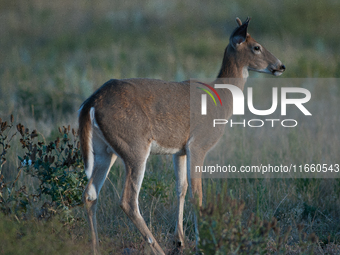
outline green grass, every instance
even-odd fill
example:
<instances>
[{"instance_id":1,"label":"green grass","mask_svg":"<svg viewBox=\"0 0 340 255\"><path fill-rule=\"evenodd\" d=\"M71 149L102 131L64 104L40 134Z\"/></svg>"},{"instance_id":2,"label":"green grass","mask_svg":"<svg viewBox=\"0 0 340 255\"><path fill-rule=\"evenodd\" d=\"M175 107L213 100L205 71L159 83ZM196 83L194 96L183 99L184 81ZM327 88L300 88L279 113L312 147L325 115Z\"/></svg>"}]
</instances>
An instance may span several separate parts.
<instances>
[{"instance_id":1,"label":"green grass","mask_svg":"<svg viewBox=\"0 0 340 255\"><path fill-rule=\"evenodd\" d=\"M78 240L75 243L76 236L72 234L57 220L49 222L40 222L35 220L31 221L19 221L16 219L1 215L0 226L0 236L1 240L0 251L1 254L15 255L16 254L66 254L89 254L88 250L84 241Z\"/></svg>"},{"instance_id":2,"label":"green grass","mask_svg":"<svg viewBox=\"0 0 340 255\"><path fill-rule=\"evenodd\" d=\"M289 0L278 3L261 0L251 2L243 0L235 2L201 1L111 1L105 0L100 2L82 1L3 0L0 4L1 37L0 48L0 117L4 119L11 114L30 129L37 129L47 141L54 140L58 132L57 127L70 124L76 128L77 108L97 88L110 78L146 77L177 81L192 78L212 78L217 75L230 34L236 24L234 20L238 16L243 20L249 15L252 19L249 26L249 33L283 62L288 67L283 77L290 78L340 77L340 35L338 31L340 3L334 0L322 1L299 1ZM245 211L254 213L263 220L270 220L273 216L277 217L282 230L292 226L291 238L287 242L292 248L298 241L297 224L303 224L303 231L308 233L316 232L325 251L327 243L339 243L339 202L340 182L336 179L270 179L215 180L218 193L226 182L229 195L236 199L245 201ZM25 222L25 217L34 218L34 214L23 216L18 220L1 216L0 239L0 254L40 254L32 251L40 250L42 254L87 254L83 247L88 247L88 231L83 210L78 208L72 212L77 222L74 226L55 226L51 223ZM140 196L141 212L163 248L169 252L172 248L172 241L175 224L176 200L174 175L170 156L157 157L153 155L148 162L147 170ZM99 233L104 254L114 254L129 247L135 249L148 249L137 230L119 207L124 175L122 163L118 162L114 166L101 192L98 208ZM297 144L295 134L289 134L287 143L285 136L279 137L277 142L284 141L287 147L278 154L265 147L256 155L262 160L273 160L278 163L292 149L297 159L304 155L304 150ZM246 142L246 133L239 132L231 140L235 146L223 155L227 160L232 158L234 165L251 160L251 154L238 146L255 146L253 142ZM16 139L2 172L7 180L12 180L17 176L18 157L22 152ZM188 254L194 246L193 210L187 197L185 210L184 227L188 242ZM32 190L34 184L21 175L19 182ZM302 141L308 145L313 134L306 133ZM205 190L211 180L204 180ZM320 92L327 98L330 92Z\"/></svg>"}]
</instances>

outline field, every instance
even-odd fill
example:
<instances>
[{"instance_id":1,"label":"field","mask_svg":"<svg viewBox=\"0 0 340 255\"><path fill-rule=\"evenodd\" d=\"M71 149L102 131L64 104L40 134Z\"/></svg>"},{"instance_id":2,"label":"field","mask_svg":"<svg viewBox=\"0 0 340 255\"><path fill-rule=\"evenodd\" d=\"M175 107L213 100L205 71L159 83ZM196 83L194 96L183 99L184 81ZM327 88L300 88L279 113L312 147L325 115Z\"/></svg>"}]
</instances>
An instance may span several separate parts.
<instances>
[{"instance_id":1,"label":"field","mask_svg":"<svg viewBox=\"0 0 340 255\"><path fill-rule=\"evenodd\" d=\"M178 81L193 78L213 78L217 76L230 34L236 26L235 17L245 20L250 15L249 33L284 63L287 69L280 78L340 78L340 28L340 2L334 0L320 1L240 1L236 2L179 0L83 1L1 0L0 7L0 124L13 118L13 127L0 133L8 136L7 142L11 147L0 146L0 214L0 254L90 254L88 226L81 202L81 189L86 185L77 146L77 111L82 102L107 80L114 78L144 77ZM202 212L201 223L218 222L222 229L216 228L216 237L224 231L238 231L240 240L223 240L221 244L207 247L202 244L207 254L243 254L238 248L244 240L258 239L252 250L260 249L265 254L340 254L340 200L340 179L333 178L325 179L244 179L204 179L204 204L208 208ZM314 89L332 109L322 108L335 123L316 127L312 133L286 133L277 138L277 144L284 144L277 155L268 147L260 147L254 140L248 141L246 132L234 132L228 139L234 146L218 156L236 165L245 162L251 164L260 159L293 159L301 162L318 154L320 161L330 154L335 160L340 147L338 125L340 118L337 110L340 94L339 87L332 90L318 87ZM139 200L141 213L163 249L169 254L175 254L173 238L177 200L175 190L175 180L171 156L150 156ZM119 207L119 200L123 186L124 170L122 162L118 160L112 169L101 191L97 214L101 250L103 254L149 254L150 250L138 231ZM188 196L185 203L184 224L187 244L183 254L194 254L194 209ZM50 171L44 176L33 172L28 163L35 147L42 150L41 165ZM311 140L321 141L326 131L332 150L314 148ZM51 171L72 172L72 178L65 180L60 188L61 179ZM258 231L274 217L278 220L268 231L256 237ZM252 213L256 219L246 234L241 230ZM68 151L55 150L57 136ZM221 209L209 206L210 201L227 205ZM68 191L69 184L76 190L72 196L63 194ZM201 240L211 240L210 234L202 231ZM250 72L250 77L261 78L265 75ZM41 183L45 183L50 191L42 192ZM59 166L51 157L59 154ZM66 161L71 150L74 161ZM0 134L0 143L6 140ZM230 224L222 223L227 217ZM24 127L16 128L20 122ZM314 153L306 153L306 148Z\"/></svg>"}]
</instances>

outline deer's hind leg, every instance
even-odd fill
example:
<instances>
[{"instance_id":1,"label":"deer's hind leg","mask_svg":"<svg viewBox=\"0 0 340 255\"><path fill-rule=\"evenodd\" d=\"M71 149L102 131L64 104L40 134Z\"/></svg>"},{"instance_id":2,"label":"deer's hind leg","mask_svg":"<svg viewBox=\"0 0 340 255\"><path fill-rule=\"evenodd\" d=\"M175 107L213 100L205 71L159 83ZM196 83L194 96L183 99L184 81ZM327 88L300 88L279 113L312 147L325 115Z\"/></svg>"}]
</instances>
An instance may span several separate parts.
<instances>
[{"instance_id":1,"label":"deer's hind leg","mask_svg":"<svg viewBox=\"0 0 340 255\"><path fill-rule=\"evenodd\" d=\"M162 249L148 228L140 212L138 204L138 198L140 190L144 176L146 164L147 159L150 153L150 144L133 146L134 150L132 153L127 147L126 151L122 152L120 155L124 161L126 173L126 177L120 206L127 215L138 229L142 235L144 239L149 245L154 255L155 254L164 254Z\"/></svg>"},{"instance_id":2,"label":"deer's hind leg","mask_svg":"<svg viewBox=\"0 0 340 255\"><path fill-rule=\"evenodd\" d=\"M93 133L92 139L92 146L91 146L93 155L88 159L93 161L88 163L88 167L92 167L92 169L86 169L86 173L92 176L88 176L89 180L87 185L83 193L83 202L84 202L90 228L92 240L92 245L94 254L100 254L98 244L98 237L96 219L96 213L98 198L101 189L108 174L110 169L117 158L117 157L99 136Z\"/></svg>"}]
</instances>

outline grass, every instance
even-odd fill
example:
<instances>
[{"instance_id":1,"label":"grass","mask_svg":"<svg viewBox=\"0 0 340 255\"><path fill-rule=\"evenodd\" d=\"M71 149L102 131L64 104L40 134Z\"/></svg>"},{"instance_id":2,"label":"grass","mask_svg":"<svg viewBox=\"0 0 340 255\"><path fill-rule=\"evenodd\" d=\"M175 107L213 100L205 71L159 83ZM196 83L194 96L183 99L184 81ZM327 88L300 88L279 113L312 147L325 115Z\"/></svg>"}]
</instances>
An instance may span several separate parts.
<instances>
[{"instance_id":1,"label":"grass","mask_svg":"<svg viewBox=\"0 0 340 255\"><path fill-rule=\"evenodd\" d=\"M248 15L252 18L249 28L249 33L280 59L287 67L284 78L320 78L340 76L340 34L336 31L339 20L340 3L334 0L301 2L289 0L278 3L261 0L252 2L242 0L233 3L213 1L116 1L86 2L78 0L53 2L38 0L3 0L0 4L1 37L0 44L0 117L4 119L11 114L31 129L37 129L41 138L51 142L58 135L58 126L70 124L75 127L78 107L93 91L110 78L146 77L177 81L192 78L215 77L219 70L223 53L237 16L244 20ZM283 230L293 227L287 245L293 250L299 239L297 225L302 223L304 233L316 232L321 242L314 252L321 255L336 250L339 242L339 180L334 179L224 179L215 181L219 193L226 182L229 197L245 201L245 213L254 213L262 220L269 220L275 216ZM43 254L86 254L88 247L88 231L83 210L79 207L72 212L76 221L75 225L60 226L57 222L44 223L0 216L0 254L37 254L37 250ZM149 159L140 199L141 211L148 225L165 250L171 252L175 222L176 203L175 184L171 156L153 156ZM103 254L117 254L127 248L148 251L145 243L136 229L118 206L124 174L122 163L118 162L113 167L100 195L98 210L99 232ZM306 157L304 149L300 144L313 146L310 142L312 135L307 133L297 144L296 134L278 137L278 142L286 147L276 153L268 147L253 155L242 147L256 146L255 142L247 142L247 132L236 132L228 141L235 145L222 155L226 160L234 160L233 164L250 163L257 156L264 160L275 160L279 162L291 148L294 153L288 157ZM12 145L2 172L7 180L12 180L17 176L18 156L22 153L20 145ZM194 246L193 219L194 212L187 198L185 210L184 226L189 246L185 252L190 253ZM337 117L336 101L339 93L320 91L314 91L326 99L332 94L333 113ZM21 176L19 182L33 189L33 183ZM211 180L204 180L204 190L208 187ZM335 132L332 128L327 126L322 130ZM318 151L320 157L325 156L325 151ZM258 73L250 76L258 78ZM32 219L35 213L32 207Z\"/></svg>"},{"instance_id":2,"label":"grass","mask_svg":"<svg viewBox=\"0 0 340 255\"><path fill-rule=\"evenodd\" d=\"M3 254L74 254L89 254L88 250L84 244L84 240L75 242L76 237L65 229L61 223L56 220L49 222L27 221L18 222L17 219L12 219L8 217L3 217L3 214L0 223L0 236L1 240L0 253Z\"/></svg>"}]
</instances>

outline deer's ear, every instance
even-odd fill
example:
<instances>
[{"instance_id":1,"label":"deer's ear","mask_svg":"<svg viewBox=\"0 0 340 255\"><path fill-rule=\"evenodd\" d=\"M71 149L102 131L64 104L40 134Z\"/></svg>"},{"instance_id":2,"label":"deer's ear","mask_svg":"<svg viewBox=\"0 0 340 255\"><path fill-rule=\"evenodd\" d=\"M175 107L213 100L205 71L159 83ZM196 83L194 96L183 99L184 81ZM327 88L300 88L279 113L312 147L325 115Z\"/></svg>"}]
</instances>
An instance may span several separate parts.
<instances>
[{"instance_id":1,"label":"deer's ear","mask_svg":"<svg viewBox=\"0 0 340 255\"><path fill-rule=\"evenodd\" d=\"M242 24L241 20L240 20L237 16L236 21L238 25L239 26L243 25Z\"/></svg>"},{"instance_id":2,"label":"deer's ear","mask_svg":"<svg viewBox=\"0 0 340 255\"><path fill-rule=\"evenodd\" d=\"M237 22L239 25L233 32L230 37L230 41L231 45L235 48L240 44L241 44L244 42L245 42L247 35L247 30L250 19L249 16L246 21L242 24L240 20L237 17Z\"/></svg>"}]
</instances>

